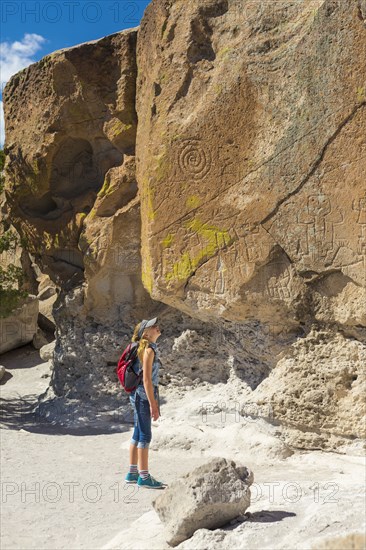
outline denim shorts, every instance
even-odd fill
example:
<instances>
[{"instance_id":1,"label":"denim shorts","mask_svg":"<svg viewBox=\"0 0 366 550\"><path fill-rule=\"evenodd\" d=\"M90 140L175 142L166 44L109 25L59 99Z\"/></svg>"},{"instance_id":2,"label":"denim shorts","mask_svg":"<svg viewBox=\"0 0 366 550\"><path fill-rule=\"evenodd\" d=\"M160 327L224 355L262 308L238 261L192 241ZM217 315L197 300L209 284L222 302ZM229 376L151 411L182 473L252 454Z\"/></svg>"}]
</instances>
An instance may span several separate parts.
<instances>
[{"instance_id":1,"label":"denim shorts","mask_svg":"<svg viewBox=\"0 0 366 550\"><path fill-rule=\"evenodd\" d=\"M148 400L144 399L135 391L129 396L134 413L134 431L130 442L138 448L148 448L152 438L150 404ZM156 391L154 393L156 397Z\"/></svg>"}]
</instances>

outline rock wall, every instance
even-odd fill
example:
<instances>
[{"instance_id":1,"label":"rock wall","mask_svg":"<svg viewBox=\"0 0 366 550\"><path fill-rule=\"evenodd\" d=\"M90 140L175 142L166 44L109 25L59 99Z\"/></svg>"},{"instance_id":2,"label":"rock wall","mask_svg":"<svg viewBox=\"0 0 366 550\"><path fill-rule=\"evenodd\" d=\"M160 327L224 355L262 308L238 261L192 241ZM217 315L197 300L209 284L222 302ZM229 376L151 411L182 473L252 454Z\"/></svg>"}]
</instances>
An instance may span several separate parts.
<instances>
[{"instance_id":1,"label":"rock wall","mask_svg":"<svg viewBox=\"0 0 366 550\"><path fill-rule=\"evenodd\" d=\"M271 407L271 421L282 427L283 435L293 447L333 449L364 436L362 390L366 343L366 24L366 10L363 0L348 3L341 0L282 0L270 3L245 0L152 0L139 27L54 53L13 76L4 89L7 204L12 221L39 265L61 289L52 311L57 328L51 389L56 397L99 403L104 397L112 407L120 407L121 397L114 371L118 356L131 334L132 326L142 318L159 315L162 321L163 385L191 385L202 380L225 383L233 374L245 399Z\"/></svg>"},{"instance_id":2,"label":"rock wall","mask_svg":"<svg viewBox=\"0 0 366 550\"><path fill-rule=\"evenodd\" d=\"M288 438L300 447L322 448L325 443L336 449L339 435L350 437L363 434L361 392L364 383L366 308L366 85L366 35L364 2L345 2L332 0L261 2L220 0L163 2L158 0L148 6L138 34L137 131L137 174L141 197L143 280L152 297L210 323L222 319L244 327L254 320L258 321L256 335L303 333L296 343L283 349L285 355L267 363L271 373L253 393L253 399L270 404L275 420L288 427Z\"/></svg>"},{"instance_id":3,"label":"rock wall","mask_svg":"<svg viewBox=\"0 0 366 550\"><path fill-rule=\"evenodd\" d=\"M218 0L191 0L187 2L153 1L147 8L138 36L138 57L137 110L139 121L137 137L137 175L141 190L143 282L153 297L207 320L219 317L241 322L254 318L289 326L308 319L337 323L349 327L366 324L365 296L366 274L365 222L366 34L361 4L330 0L261 2Z\"/></svg>"},{"instance_id":4,"label":"rock wall","mask_svg":"<svg viewBox=\"0 0 366 550\"><path fill-rule=\"evenodd\" d=\"M136 29L106 37L100 40L57 51L13 76L4 88L6 137L5 146L7 161L5 166L7 199L14 225L27 238L29 250L36 255L44 270L59 284L72 280L74 285L83 281L84 262L87 248L91 257L93 252L93 243L89 242L85 224L86 217L110 215L136 195L137 189L134 173L130 168L134 153L136 126L136 115L134 107L136 72L135 49ZM83 232L83 249L78 244Z\"/></svg>"}]
</instances>

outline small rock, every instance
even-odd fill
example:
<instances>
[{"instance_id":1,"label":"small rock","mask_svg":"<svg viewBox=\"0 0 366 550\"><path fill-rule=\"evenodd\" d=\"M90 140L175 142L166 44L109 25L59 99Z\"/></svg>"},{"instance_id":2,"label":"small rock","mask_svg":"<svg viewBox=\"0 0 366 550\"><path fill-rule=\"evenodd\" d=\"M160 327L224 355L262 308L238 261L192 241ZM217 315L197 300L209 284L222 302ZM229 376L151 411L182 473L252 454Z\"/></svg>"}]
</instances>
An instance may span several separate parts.
<instances>
[{"instance_id":1,"label":"small rock","mask_svg":"<svg viewBox=\"0 0 366 550\"><path fill-rule=\"evenodd\" d=\"M39 300L45 300L56 294L56 288L52 286L47 286L49 287L44 288L37 296Z\"/></svg>"},{"instance_id":2,"label":"small rock","mask_svg":"<svg viewBox=\"0 0 366 550\"><path fill-rule=\"evenodd\" d=\"M42 330L38 327L36 333L33 337L32 344L34 348L38 350L44 346L48 344L48 341L44 334Z\"/></svg>"},{"instance_id":3,"label":"small rock","mask_svg":"<svg viewBox=\"0 0 366 550\"><path fill-rule=\"evenodd\" d=\"M55 346L55 341L48 343L40 348L40 357L45 361L47 361L53 358L53 354Z\"/></svg>"}]
</instances>

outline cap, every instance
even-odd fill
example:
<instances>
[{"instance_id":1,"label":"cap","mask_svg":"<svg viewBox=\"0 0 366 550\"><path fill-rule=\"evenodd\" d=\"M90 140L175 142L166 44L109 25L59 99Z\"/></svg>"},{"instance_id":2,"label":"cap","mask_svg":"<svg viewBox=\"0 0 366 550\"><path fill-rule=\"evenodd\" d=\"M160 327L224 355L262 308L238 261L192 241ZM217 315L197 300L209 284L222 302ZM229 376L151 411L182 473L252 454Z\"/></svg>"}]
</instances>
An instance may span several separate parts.
<instances>
[{"instance_id":1,"label":"cap","mask_svg":"<svg viewBox=\"0 0 366 550\"><path fill-rule=\"evenodd\" d=\"M138 337L141 338L143 333L145 329L155 325L156 324L157 324L158 319L157 317L149 320L143 320L141 323L140 328L138 333Z\"/></svg>"}]
</instances>

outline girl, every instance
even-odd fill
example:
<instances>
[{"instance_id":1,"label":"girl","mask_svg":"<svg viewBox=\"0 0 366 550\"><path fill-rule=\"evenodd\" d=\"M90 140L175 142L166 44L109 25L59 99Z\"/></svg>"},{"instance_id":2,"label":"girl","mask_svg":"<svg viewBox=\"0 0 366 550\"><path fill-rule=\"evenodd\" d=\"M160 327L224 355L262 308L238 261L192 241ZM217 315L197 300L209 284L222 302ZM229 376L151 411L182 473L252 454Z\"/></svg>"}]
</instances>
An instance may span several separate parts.
<instances>
[{"instance_id":1,"label":"girl","mask_svg":"<svg viewBox=\"0 0 366 550\"><path fill-rule=\"evenodd\" d=\"M144 320L136 326L132 339L133 343L139 341L138 355L143 371L143 380L130 395L130 402L134 411L134 431L131 439L130 450L130 470L125 479L126 483L137 483L138 486L156 489L164 488L166 484L155 480L148 472L148 457L149 445L152 438L151 429L151 418L156 421L160 416L158 387L160 362L156 341L161 334L156 318L149 320ZM139 466L139 474L137 468L137 462Z\"/></svg>"}]
</instances>

